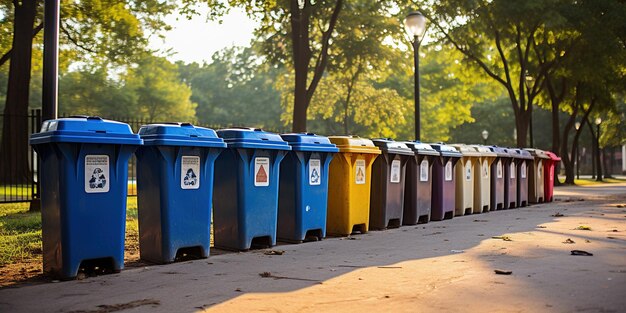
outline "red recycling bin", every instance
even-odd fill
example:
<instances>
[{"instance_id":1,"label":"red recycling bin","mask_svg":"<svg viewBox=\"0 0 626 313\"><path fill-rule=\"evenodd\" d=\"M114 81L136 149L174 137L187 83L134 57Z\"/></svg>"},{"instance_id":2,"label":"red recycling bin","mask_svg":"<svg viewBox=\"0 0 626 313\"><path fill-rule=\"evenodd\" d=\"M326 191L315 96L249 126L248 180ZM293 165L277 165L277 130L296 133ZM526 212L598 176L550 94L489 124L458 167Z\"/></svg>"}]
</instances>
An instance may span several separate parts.
<instances>
[{"instance_id":1,"label":"red recycling bin","mask_svg":"<svg viewBox=\"0 0 626 313\"><path fill-rule=\"evenodd\" d=\"M550 158L544 161L545 166L544 167L544 192L545 202L553 202L554 173L555 169L557 163L561 161L561 158L554 153L549 151L545 151L546 155Z\"/></svg>"}]
</instances>

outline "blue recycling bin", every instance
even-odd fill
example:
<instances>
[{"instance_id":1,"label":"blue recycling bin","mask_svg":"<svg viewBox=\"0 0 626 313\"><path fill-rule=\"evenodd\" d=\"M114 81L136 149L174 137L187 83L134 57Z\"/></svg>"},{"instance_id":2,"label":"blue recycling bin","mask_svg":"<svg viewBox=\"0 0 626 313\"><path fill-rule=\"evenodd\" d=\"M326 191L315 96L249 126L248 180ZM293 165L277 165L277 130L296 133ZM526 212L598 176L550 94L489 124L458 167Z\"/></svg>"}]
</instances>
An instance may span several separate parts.
<instances>
[{"instance_id":1,"label":"blue recycling bin","mask_svg":"<svg viewBox=\"0 0 626 313\"><path fill-rule=\"evenodd\" d=\"M174 261L178 251L206 259L210 250L210 234L214 165L215 160L227 145L212 129L196 127L188 123L173 123L171 124L155 124L142 126L139 133L145 144L136 151L138 177L137 184L140 256L142 260L157 263L169 263Z\"/></svg>"},{"instance_id":2,"label":"blue recycling bin","mask_svg":"<svg viewBox=\"0 0 626 313\"><path fill-rule=\"evenodd\" d=\"M134 134L129 125L96 117L73 117L44 121L40 133L31 135L30 142L40 158L40 177L42 222L43 268L45 273L65 279L76 277L80 267L88 271L96 268L118 272L123 269L125 230L126 202L128 183L128 161L133 152L142 142L138 135Z\"/></svg>"},{"instance_id":3,"label":"blue recycling bin","mask_svg":"<svg viewBox=\"0 0 626 313\"><path fill-rule=\"evenodd\" d=\"M276 234L280 164L286 154L291 148L287 142L283 141L279 135L252 128L233 128L217 130L217 135L227 143L227 149L217 158L215 166L215 183L214 191L217 196L214 199L214 245L218 248L230 250L249 250L253 243L258 246L272 246L276 244Z\"/></svg>"},{"instance_id":4,"label":"blue recycling bin","mask_svg":"<svg viewBox=\"0 0 626 313\"><path fill-rule=\"evenodd\" d=\"M282 241L298 243L313 237L322 240L326 235L327 203L328 194L329 164L333 157L339 150L328 138L309 133L300 133L296 134L281 134L282 139L289 143L293 151L287 153L280 166L278 221L277 230L277 238Z\"/></svg>"}]
</instances>

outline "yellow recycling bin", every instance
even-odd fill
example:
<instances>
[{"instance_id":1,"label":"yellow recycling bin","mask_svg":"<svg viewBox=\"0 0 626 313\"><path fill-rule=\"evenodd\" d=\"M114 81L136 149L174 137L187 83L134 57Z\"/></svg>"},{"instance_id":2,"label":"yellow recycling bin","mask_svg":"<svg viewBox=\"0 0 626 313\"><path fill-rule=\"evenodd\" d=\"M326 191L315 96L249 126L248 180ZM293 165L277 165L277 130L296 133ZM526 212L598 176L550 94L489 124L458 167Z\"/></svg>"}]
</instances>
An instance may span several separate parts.
<instances>
[{"instance_id":1,"label":"yellow recycling bin","mask_svg":"<svg viewBox=\"0 0 626 313\"><path fill-rule=\"evenodd\" d=\"M488 212L491 210L490 206L491 192L490 194L491 174L490 168L498 154L492 152L487 146L473 145L472 147L478 152L480 153L480 161L479 170L476 170L474 174L474 213L479 213Z\"/></svg>"},{"instance_id":2,"label":"yellow recycling bin","mask_svg":"<svg viewBox=\"0 0 626 313\"><path fill-rule=\"evenodd\" d=\"M331 235L346 236L357 230L362 234L368 232L370 203L371 179L371 166L381 152L370 140L353 136L329 136L330 141L339 148L339 152L330 163L329 175L327 226L327 233Z\"/></svg>"},{"instance_id":3,"label":"yellow recycling bin","mask_svg":"<svg viewBox=\"0 0 626 313\"><path fill-rule=\"evenodd\" d=\"M455 216L459 216L467 214L472 214L474 211L474 193L475 175L473 174L480 170L480 154L473 148L467 145L461 144L452 144L453 147L462 154L462 158L456 167L456 180L455 191L456 195L455 206Z\"/></svg>"}]
</instances>

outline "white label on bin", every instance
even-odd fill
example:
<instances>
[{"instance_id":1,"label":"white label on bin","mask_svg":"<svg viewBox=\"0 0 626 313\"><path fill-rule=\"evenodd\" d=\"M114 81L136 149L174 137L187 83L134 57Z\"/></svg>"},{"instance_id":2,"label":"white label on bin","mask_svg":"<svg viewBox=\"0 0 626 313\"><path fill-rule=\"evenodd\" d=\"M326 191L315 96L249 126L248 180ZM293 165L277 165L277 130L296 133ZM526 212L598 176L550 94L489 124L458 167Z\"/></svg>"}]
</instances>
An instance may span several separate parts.
<instances>
[{"instance_id":1,"label":"white label on bin","mask_svg":"<svg viewBox=\"0 0 626 313\"><path fill-rule=\"evenodd\" d=\"M110 184L110 170L109 155L85 155L85 193L104 193L109 192Z\"/></svg>"},{"instance_id":2,"label":"white label on bin","mask_svg":"<svg viewBox=\"0 0 626 313\"><path fill-rule=\"evenodd\" d=\"M393 183L400 183L400 178L401 173L400 172L401 164L400 160L393 160L391 166L391 173L390 182Z\"/></svg>"},{"instance_id":3,"label":"white label on bin","mask_svg":"<svg viewBox=\"0 0 626 313\"><path fill-rule=\"evenodd\" d=\"M270 166L268 157L257 157L255 159L254 182L254 186L269 186L269 180Z\"/></svg>"},{"instance_id":4,"label":"white label on bin","mask_svg":"<svg viewBox=\"0 0 626 313\"><path fill-rule=\"evenodd\" d=\"M360 159L356 159L356 166L355 171L356 171L355 175L355 180L356 184L365 184L366 182L366 177L365 160Z\"/></svg>"},{"instance_id":5,"label":"white label on bin","mask_svg":"<svg viewBox=\"0 0 626 313\"><path fill-rule=\"evenodd\" d=\"M321 183L321 163L320 159L310 159L309 162L309 185L320 185Z\"/></svg>"},{"instance_id":6,"label":"white label on bin","mask_svg":"<svg viewBox=\"0 0 626 313\"><path fill-rule=\"evenodd\" d=\"M425 159L421 161L420 168L420 180L421 182L425 182L428 181L429 177L429 162Z\"/></svg>"},{"instance_id":7,"label":"white label on bin","mask_svg":"<svg viewBox=\"0 0 626 313\"><path fill-rule=\"evenodd\" d=\"M510 179L515 179L516 177L516 168L515 163L511 162L513 163L510 163Z\"/></svg>"},{"instance_id":8,"label":"white label on bin","mask_svg":"<svg viewBox=\"0 0 626 313\"><path fill-rule=\"evenodd\" d=\"M453 162L449 161L446 163L445 170L445 181L452 181L453 177L452 163Z\"/></svg>"},{"instance_id":9,"label":"white label on bin","mask_svg":"<svg viewBox=\"0 0 626 313\"><path fill-rule=\"evenodd\" d=\"M484 160L482 166L482 174L483 178L489 178L489 168L488 161L486 160Z\"/></svg>"},{"instance_id":10,"label":"white label on bin","mask_svg":"<svg viewBox=\"0 0 626 313\"><path fill-rule=\"evenodd\" d=\"M181 165L181 174L180 187L183 189L199 189L200 183L200 156L182 156Z\"/></svg>"},{"instance_id":11,"label":"white label on bin","mask_svg":"<svg viewBox=\"0 0 626 313\"><path fill-rule=\"evenodd\" d=\"M501 161L502 160L498 160L496 168L497 174L497 178L502 178L503 176L503 167Z\"/></svg>"},{"instance_id":12,"label":"white label on bin","mask_svg":"<svg viewBox=\"0 0 626 313\"><path fill-rule=\"evenodd\" d=\"M523 162L521 165L521 171L520 169L521 174L521 178L523 179L526 178L527 172L526 174L527 169L526 166L526 162Z\"/></svg>"},{"instance_id":13,"label":"white label on bin","mask_svg":"<svg viewBox=\"0 0 626 313\"><path fill-rule=\"evenodd\" d=\"M541 179L542 175L543 167L542 163L544 163L540 161L538 164L537 169L537 178L540 179Z\"/></svg>"},{"instance_id":14,"label":"white label on bin","mask_svg":"<svg viewBox=\"0 0 626 313\"><path fill-rule=\"evenodd\" d=\"M466 181L470 181L472 177L472 168L471 161L468 160L466 163L465 168L465 177Z\"/></svg>"}]
</instances>

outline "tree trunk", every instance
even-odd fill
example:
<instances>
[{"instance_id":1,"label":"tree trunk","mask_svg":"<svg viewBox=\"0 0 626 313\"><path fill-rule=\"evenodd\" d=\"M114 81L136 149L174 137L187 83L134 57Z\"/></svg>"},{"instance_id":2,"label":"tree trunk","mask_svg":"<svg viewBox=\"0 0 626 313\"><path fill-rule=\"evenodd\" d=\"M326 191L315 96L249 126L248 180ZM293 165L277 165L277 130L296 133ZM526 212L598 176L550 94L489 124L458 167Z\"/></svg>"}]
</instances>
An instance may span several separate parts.
<instances>
[{"instance_id":1,"label":"tree trunk","mask_svg":"<svg viewBox=\"0 0 626 313\"><path fill-rule=\"evenodd\" d=\"M517 147L522 148L529 147L528 140L528 132L530 124L530 115L528 111L520 113L519 117L517 117L515 123L516 123L517 139Z\"/></svg>"},{"instance_id":2,"label":"tree trunk","mask_svg":"<svg viewBox=\"0 0 626 313\"><path fill-rule=\"evenodd\" d=\"M3 121L2 140L0 147L0 183L29 183L31 179L28 154L29 150L28 139L28 122L29 88L31 76L31 69L33 29L37 11L37 0L23 0L21 5L14 1L14 32L8 80L6 102Z\"/></svg>"},{"instance_id":3,"label":"tree trunk","mask_svg":"<svg viewBox=\"0 0 626 313\"><path fill-rule=\"evenodd\" d=\"M290 0L292 38L292 44L293 62L295 74L294 99L293 121L292 130L295 132L306 132L307 126L307 110L308 106L306 94L307 94L307 85L308 71L311 55L309 44L309 27L310 6L307 2L301 10L297 0Z\"/></svg>"}]
</instances>

